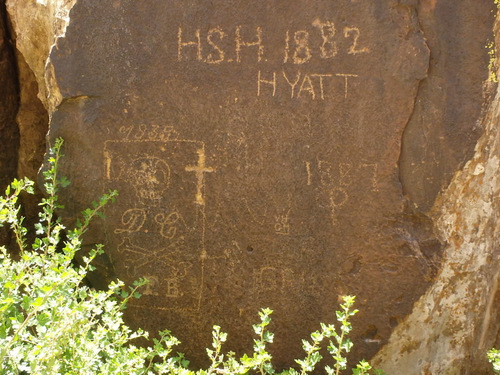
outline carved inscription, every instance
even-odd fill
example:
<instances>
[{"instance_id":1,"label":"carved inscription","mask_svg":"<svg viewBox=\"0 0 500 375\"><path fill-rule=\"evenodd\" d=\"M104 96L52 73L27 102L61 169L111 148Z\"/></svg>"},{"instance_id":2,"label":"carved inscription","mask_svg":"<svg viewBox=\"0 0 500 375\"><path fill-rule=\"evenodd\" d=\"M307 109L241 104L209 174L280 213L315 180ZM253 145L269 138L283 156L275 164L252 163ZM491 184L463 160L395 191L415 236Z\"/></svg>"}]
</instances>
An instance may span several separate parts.
<instances>
[{"instance_id":1,"label":"carved inscription","mask_svg":"<svg viewBox=\"0 0 500 375\"><path fill-rule=\"evenodd\" d=\"M261 97L273 97L284 91L290 99L303 100L328 100L328 86L335 80L341 80L343 84L343 98L348 99L350 81L360 76L354 72L333 72L323 73L305 70L308 64L317 61L328 61L343 56L362 56L371 52L360 28L356 26L347 26L338 30L334 20L324 20L317 18L307 28L296 30L287 30L283 31L282 61L273 61L283 66L283 70L271 71L256 67L256 96ZM277 49L268 47L265 28L260 26L239 25L233 28L224 28L218 25L205 31L201 28L179 26L177 34L177 62L196 62L208 64L250 64L258 66L264 63L273 63L268 51ZM288 68L296 66L296 70ZM331 96L339 94L335 91Z\"/></svg>"},{"instance_id":2,"label":"carved inscription","mask_svg":"<svg viewBox=\"0 0 500 375\"><path fill-rule=\"evenodd\" d=\"M244 25L239 25L232 29L219 26L209 28L207 32L202 32L201 28L193 29L189 27L179 26L177 36L177 61L196 61L209 64L262 62L266 61L265 51L269 49L265 44L265 28L260 26L255 27ZM284 30L282 47L283 53L283 64L289 64L300 65L310 63L314 58L325 59L332 59L340 54L359 55L370 53L370 48L366 45L359 27L344 27L338 34L335 23L331 20L324 20L316 19L310 24L309 28L300 30ZM339 39L344 39L348 43L342 43L344 50L339 49ZM231 42L225 43L228 38Z\"/></svg>"},{"instance_id":3,"label":"carved inscription","mask_svg":"<svg viewBox=\"0 0 500 375\"><path fill-rule=\"evenodd\" d=\"M105 141L104 153L105 173L110 188L119 183L122 209L117 211L115 221L119 223L112 233L116 236L117 252L127 259L124 265L126 273L132 280L147 274L152 281L144 295L148 296L159 296L171 298L172 302L169 308L179 310L199 308L202 293L204 265L207 255L204 245L205 220L204 207L206 197L204 193L205 181L205 174L216 172L213 168L207 166L204 143L192 140L178 139L172 127L138 125L136 126L122 126L119 133L120 139ZM110 215L115 215L116 210Z\"/></svg>"},{"instance_id":4,"label":"carved inscription","mask_svg":"<svg viewBox=\"0 0 500 375\"><path fill-rule=\"evenodd\" d=\"M314 166L317 171L317 177L312 171L312 167L311 162L305 161L305 180L307 185L311 185L313 180L319 177L319 183L325 193L326 193L333 223L335 224L338 212L341 207L345 206L350 199L348 188L354 184L362 184L367 187L368 191L375 193L379 191L378 184L378 163L355 163L345 162L335 163L325 160L318 159Z\"/></svg>"},{"instance_id":5,"label":"carved inscription","mask_svg":"<svg viewBox=\"0 0 500 375\"><path fill-rule=\"evenodd\" d=\"M264 73L259 70L257 74L257 96L265 95L274 96L278 93L278 87L282 91L289 93L291 99L300 99L306 97L315 100L325 100L326 94L325 90L328 84L333 80L340 80L343 84L343 90L342 94L346 100L348 96L348 90L349 80L358 77L358 75L341 73L333 74L303 74L300 70L294 75L288 75L284 70L280 73L274 72L268 76L264 77Z\"/></svg>"},{"instance_id":6,"label":"carved inscription","mask_svg":"<svg viewBox=\"0 0 500 375\"><path fill-rule=\"evenodd\" d=\"M191 172L195 172L197 180L197 184L196 203L204 206L205 202L202 193L204 182L204 173L214 172L214 169L205 166L205 153L204 149L197 150L198 156L198 165L194 166L187 166L185 170Z\"/></svg>"},{"instance_id":7,"label":"carved inscription","mask_svg":"<svg viewBox=\"0 0 500 375\"><path fill-rule=\"evenodd\" d=\"M290 233L289 215L290 209L286 212L281 214L279 214L275 216L275 220L274 229L276 234L285 235L289 235Z\"/></svg>"},{"instance_id":8,"label":"carved inscription","mask_svg":"<svg viewBox=\"0 0 500 375\"><path fill-rule=\"evenodd\" d=\"M317 296L320 296L320 288L318 288L318 277L310 272L298 271L280 264L276 265L266 265L254 271L253 287L255 287L253 291L256 296L269 292L274 294L287 296L292 299L294 292Z\"/></svg>"}]
</instances>

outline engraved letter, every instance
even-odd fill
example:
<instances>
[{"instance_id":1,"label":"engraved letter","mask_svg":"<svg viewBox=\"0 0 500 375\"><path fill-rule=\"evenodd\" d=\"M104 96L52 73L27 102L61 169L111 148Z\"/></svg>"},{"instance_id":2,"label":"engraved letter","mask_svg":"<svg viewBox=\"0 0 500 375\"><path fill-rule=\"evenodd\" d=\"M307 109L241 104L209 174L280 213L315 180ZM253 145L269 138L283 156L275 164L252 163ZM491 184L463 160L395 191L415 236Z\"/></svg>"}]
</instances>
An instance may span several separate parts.
<instances>
[{"instance_id":1,"label":"engraved letter","mask_svg":"<svg viewBox=\"0 0 500 375\"><path fill-rule=\"evenodd\" d=\"M330 161L320 160L318 161L318 165L320 176L320 180L322 185L327 187L335 185L334 184L334 180L332 171L333 167Z\"/></svg>"},{"instance_id":2,"label":"engraved letter","mask_svg":"<svg viewBox=\"0 0 500 375\"><path fill-rule=\"evenodd\" d=\"M182 29L183 28L179 27L178 36L178 61L182 61L182 52L183 48L191 46L195 46L197 50L197 60L200 61L202 60L202 49L200 35L200 29L197 29L195 33L196 39L196 41L184 42L182 40Z\"/></svg>"},{"instance_id":3,"label":"engraved letter","mask_svg":"<svg viewBox=\"0 0 500 375\"><path fill-rule=\"evenodd\" d=\"M310 162L305 162L307 174L307 184L309 187L312 183L312 178Z\"/></svg>"},{"instance_id":4,"label":"engraved letter","mask_svg":"<svg viewBox=\"0 0 500 375\"><path fill-rule=\"evenodd\" d=\"M352 164L350 163L340 163L339 166L340 184L344 186L348 186L351 185L352 181L350 174L352 168Z\"/></svg>"},{"instance_id":5,"label":"engraved letter","mask_svg":"<svg viewBox=\"0 0 500 375\"><path fill-rule=\"evenodd\" d=\"M179 287L178 280L175 278L169 278L171 279L167 279L167 281L166 294L165 292L166 297L170 297L175 298L179 296Z\"/></svg>"},{"instance_id":6,"label":"engraved letter","mask_svg":"<svg viewBox=\"0 0 500 375\"><path fill-rule=\"evenodd\" d=\"M156 223L160 224L161 230L160 228L160 233L162 237L169 239L173 239L176 235L178 227L174 226L180 217L178 213L174 211L167 216L161 213L156 215L155 218Z\"/></svg>"},{"instance_id":7,"label":"engraved letter","mask_svg":"<svg viewBox=\"0 0 500 375\"><path fill-rule=\"evenodd\" d=\"M306 31L300 30L295 32L294 36L294 40L296 44L296 48L293 57L294 64L303 64L309 61L312 56L309 46L309 33Z\"/></svg>"},{"instance_id":8,"label":"engraved letter","mask_svg":"<svg viewBox=\"0 0 500 375\"><path fill-rule=\"evenodd\" d=\"M353 42L348 51L348 54L352 54L357 55L355 54L365 53L369 52L369 48L364 47L366 48L357 49L357 45L358 39L360 35L360 31L359 28L355 27L345 27L344 30L344 37L347 38L352 34L354 35L353 38Z\"/></svg>"},{"instance_id":9,"label":"engraved letter","mask_svg":"<svg viewBox=\"0 0 500 375\"><path fill-rule=\"evenodd\" d=\"M324 91L323 78L326 77L331 77L334 75L330 74L311 74L311 77L319 77L320 85L321 99L324 100Z\"/></svg>"},{"instance_id":10,"label":"engraved letter","mask_svg":"<svg viewBox=\"0 0 500 375\"><path fill-rule=\"evenodd\" d=\"M117 234L124 233L132 233L137 232L142 229L146 219L146 212L142 209L128 209L122 214L121 221L125 228L118 228L113 231Z\"/></svg>"},{"instance_id":11,"label":"engraved letter","mask_svg":"<svg viewBox=\"0 0 500 375\"><path fill-rule=\"evenodd\" d=\"M288 83L291 87L291 98L294 98L294 91L296 86L300 79L301 75L300 71L297 76L295 81L292 83L288 78L284 70L283 72L283 76Z\"/></svg>"},{"instance_id":12,"label":"engraved letter","mask_svg":"<svg viewBox=\"0 0 500 375\"><path fill-rule=\"evenodd\" d=\"M334 38L336 31L334 23L330 21L322 22L318 19L313 22L313 26L319 28L323 41L321 48L321 58L331 58L337 55L337 48L336 43L333 38Z\"/></svg>"},{"instance_id":13,"label":"engraved letter","mask_svg":"<svg viewBox=\"0 0 500 375\"><path fill-rule=\"evenodd\" d=\"M271 81L261 79L261 71L258 71L257 90L257 96L260 96L261 90L261 83L264 84L268 84L272 86L273 88L273 92L272 96L275 96L276 90L276 74L277 73L273 72L273 80Z\"/></svg>"},{"instance_id":14,"label":"engraved letter","mask_svg":"<svg viewBox=\"0 0 500 375\"><path fill-rule=\"evenodd\" d=\"M213 47L213 48L217 53L218 55L216 59L213 54L214 53L210 53L207 57L206 62L213 64L217 64L223 61L224 61L225 54L224 52L220 47L216 45L213 39L214 34L218 34L218 40L221 41L226 35L221 28L217 27L209 30L207 37L208 44Z\"/></svg>"},{"instance_id":15,"label":"engraved letter","mask_svg":"<svg viewBox=\"0 0 500 375\"><path fill-rule=\"evenodd\" d=\"M347 99L348 91L348 78L351 77L358 77L358 75L352 74L343 74L339 73L335 75L337 76L344 77L344 81L345 87L344 85L345 91L344 89L345 93L344 95L345 99Z\"/></svg>"},{"instance_id":16,"label":"engraved letter","mask_svg":"<svg viewBox=\"0 0 500 375\"><path fill-rule=\"evenodd\" d=\"M379 191L378 186L377 180L378 164L362 164L361 163L360 168L368 168L372 170L371 181L372 188L371 190L375 192Z\"/></svg>"},{"instance_id":17,"label":"engraved letter","mask_svg":"<svg viewBox=\"0 0 500 375\"><path fill-rule=\"evenodd\" d=\"M303 80L299 91L297 97L300 98L303 91L309 92L311 94L313 101L316 97L313 85L309 75L306 74Z\"/></svg>"},{"instance_id":18,"label":"engraved letter","mask_svg":"<svg viewBox=\"0 0 500 375\"><path fill-rule=\"evenodd\" d=\"M285 39L285 44L284 59L283 63L287 63L289 58L289 50L290 48L289 43L290 39L289 35L289 31L287 29Z\"/></svg>"},{"instance_id":19,"label":"engraved letter","mask_svg":"<svg viewBox=\"0 0 500 375\"><path fill-rule=\"evenodd\" d=\"M249 47L256 46L258 47L257 60L259 62L261 61L264 49L262 42L262 29L259 27L256 28L257 34L257 41L253 42L246 42L242 40L241 35L241 25L236 27L235 39L236 45L236 61L241 63L241 47Z\"/></svg>"}]
</instances>

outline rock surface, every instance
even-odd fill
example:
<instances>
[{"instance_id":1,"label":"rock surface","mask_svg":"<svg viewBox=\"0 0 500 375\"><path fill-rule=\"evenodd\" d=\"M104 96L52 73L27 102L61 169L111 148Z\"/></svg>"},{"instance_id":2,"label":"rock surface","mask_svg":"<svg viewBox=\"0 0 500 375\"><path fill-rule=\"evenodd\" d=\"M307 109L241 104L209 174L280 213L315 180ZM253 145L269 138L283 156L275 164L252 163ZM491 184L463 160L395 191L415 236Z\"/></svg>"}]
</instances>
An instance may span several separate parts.
<instances>
[{"instance_id":1,"label":"rock surface","mask_svg":"<svg viewBox=\"0 0 500 375\"><path fill-rule=\"evenodd\" d=\"M3 194L4 189L16 175L17 161L17 152L19 141L19 134L15 118L19 104L19 95L17 85L17 76L15 60L13 49L9 35L6 10L4 5L0 3L0 87L2 88L0 92L0 190Z\"/></svg>"},{"instance_id":2,"label":"rock surface","mask_svg":"<svg viewBox=\"0 0 500 375\"><path fill-rule=\"evenodd\" d=\"M412 208L419 212L427 212L432 208L435 198L449 183L456 169L473 156L475 143L483 130L480 121L481 107L485 102L481 80L485 80L485 47L493 37L491 32L494 15L491 1L486 0L448 1L424 0L418 2L416 9L419 16L419 22L431 52L428 75L421 83L412 116L406 127L402 140L401 157L399 163L403 192L408 199ZM475 98L470 103L466 98ZM484 21L483 27L478 26Z\"/></svg>"},{"instance_id":3,"label":"rock surface","mask_svg":"<svg viewBox=\"0 0 500 375\"><path fill-rule=\"evenodd\" d=\"M43 161L43 155L45 148L45 137L47 133L49 117L59 103L60 97L56 85L52 84L52 71L49 56L50 51L58 38L64 35L68 20L69 12L76 0L40 0L36 1L28 0L6 0L6 6L12 26L16 50L17 70L19 77L20 106L16 119L19 129L20 136L18 171L19 175L35 179ZM32 199L26 203L28 207L36 201ZM36 216L36 210L33 209L30 216Z\"/></svg>"},{"instance_id":4,"label":"rock surface","mask_svg":"<svg viewBox=\"0 0 500 375\"><path fill-rule=\"evenodd\" d=\"M486 352L494 346L498 348L499 318L497 305L500 297L498 288L500 252L500 223L498 216L500 209L500 91L497 86L496 94L488 109L484 122L485 131L476 147L474 156L460 172L456 174L447 190L435 206L435 217L443 242L447 244L444 254L444 262L438 276L429 289L416 304L411 314L394 331L389 342L376 356L372 363L380 366L389 374L397 374L404 368L407 375L434 374L470 374L479 375L492 373L491 367L486 361ZM497 16L495 29L497 47L499 43L500 22ZM500 50L496 47L497 57Z\"/></svg>"},{"instance_id":5,"label":"rock surface","mask_svg":"<svg viewBox=\"0 0 500 375\"><path fill-rule=\"evenodd\" d=\"M129 321L148 329L169 325L190 350L201 354L210 341L210 326L217 323L230 332L229 348L251 348L250 327L260 306L274 308L276 339L273 349L278 366L293 364L292 359L301 355L301 340L322 321L331 320L340 294L357 294L361 313L357 321L358 356L373 356L390 332L392 323L409 312L415 298L423 293L435 268L433 254L424 255L415 244L413 222L406 221L397 165L403 131L411 116L420 81L426 77L430 54L412 7L394 2L376 1L368 5L344 0L334 5L320 1L290 6L289 2L251 4L245 1L193 2L188 8L183 1L144 3L132 1L76 3L65 38L59 40L51 56L62 102L52 117L50 136L67 139L67 175L74 184L65 203L72 217L100 191L110 188L120 190L119 202L107 213L108 221L96 228L92 240L106 242L108 260L102 260L101 275L124 278L127 283L144 276L152 281L144 296L129 308Z\"/></svg>"},{"instance_id":6,"label":"rock surface","mask_svg":"<svg viewBox=\"0 0 500 375\"><path fill-rule=\"evenodd\" d=\"M19 104L19 95L17 85L17 76L15 66L15 59L9 33L6 10L4 4L0 3L0 86L2 89L0 91L0 195L3 195L6 187L16 175L17 163L17 153L19 145L19 133L15 118ZM0 240L2 244L8 243L10 236L8 232L5 228L0 228Z\"/></svg>"},{"instance_id":7,"label":"rock surface","mask_svg":"<svg viewBox=\"0 0 500 375\"><path fill-rule=\"evenodd\" d=\"M440 267L442 239L434 235L434 222L428 213L440 191L470 155L483 128L475 124L481 113L483 81L487 78L487 52L484 47L491 34L491 3L486 0L433 0L311 1L307 3L223 1L158 1L146 3L128 0L35 2L7 1L27 75L32 74L29 104L35 105L33 94L37 85L40 102L51 118L50 139L61 136L66 140L64 173L73 181L64 198L69 222L98 195L110 188L120 190L120 199L108 212L106 221L93 227L88 242L105 242L108 257L100 259L95 285L117 276L130 283L141 276L152 280L144 295L127 310L129 322L154 331L168 326L185 344L184 350L199 355L210 342L210 325L217 323L230 333L229 347L240 350L251 348L250 324L255 322L258 308L268 306L275 310L273 330L278 334L273 350L278 366L292 365L292 358L301 356L300 341L322 321L331 321L340 294L357 294L360 312L354 323L355 358L369 358L385 344L394 328L412 309L413 303L426 291ZM404 365L416 368L409 359Z\"/></svg>"}]
</instances>

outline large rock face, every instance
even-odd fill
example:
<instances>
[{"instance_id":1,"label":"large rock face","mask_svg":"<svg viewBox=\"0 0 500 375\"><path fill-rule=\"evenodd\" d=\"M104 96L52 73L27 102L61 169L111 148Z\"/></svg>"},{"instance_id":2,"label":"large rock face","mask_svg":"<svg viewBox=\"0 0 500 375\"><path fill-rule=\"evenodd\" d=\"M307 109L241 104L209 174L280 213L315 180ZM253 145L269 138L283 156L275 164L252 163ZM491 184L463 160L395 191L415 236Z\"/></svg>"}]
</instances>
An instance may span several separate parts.
<instances>
[{"instance_id":1,"label":"large rock face","mask_svg":"<svg viewBox=\"0 0 500 375\"><path fill-rule=\"evenodd\" d=\"M59 6L65 16L75 1L58 1L37 24L51 32L47 40L58 42L44 68L27 47L24 53L39 85L40 97L51 118L50 139L61 136L67 140L64 172L73 182L63 199L67 208L65 220L70 221L98 195L109 189L118 189L121 197L107 212L107 220L92 229L88 243L105 242L107 251L93 280L97 285L117 276L129 283L142 276L152 281L141 298L127 309L129 322L147 329L170 328L184 342L186 351L203 356L202 348L210 344L210 326L216 322L231 334L228 346L236 350L251 349L250 325L260 307L274 308L276 340L273 349L278 366L292 365L292 358L300 356L300 340L321 321L331 321L340 294L357 294L360 311L355 322L356 358L371 357L386 343L393 328L411 311L413 303L425 292L439 268L442 247L426 214L455 171L471 154L481 129L475 125L481 111L483 81L488 77L485 45L491 33L491 1L381 0L362 2L356 0L295 2L195 1L80 1L73 7L65 38L53 21ZM20 14L36 5L9 3L20 36L28 23Z\"/></svg>"},{"instance_id":2,"label":"large rock face","mask_svg":"<svg viewBox=\"0 0 500 375\"><path fill-rule=\"evenodd\" d=\"M454 176L451 184L435 206L434 216L443 241L446 245L442 269L430 288L416 303L412 312L394 331L389 342L374 358L373 363L380 366L389 374L397 374L404 368L407 375L433 374L460 375L465 374L484 375L492 373L491 366L486 361L486 352L494 346L499 348L499 318L498 311L499 291L500 223L497 217L500 210L500 138L499 134L500 110L500 92L497 87L495 96L488 108L483 124L485 130L476 147L474 156L459 173ZM496 45L496 55L500 54L499 45L500 20L498 16L495 25Z\"/></svg>"},{"instance_id":3,"label":"large rock face","mask_svg":"<svg viewBox=\"0 0 500 375\"><path fill-rule=\"evenodd\" d=\"M72 216L100 192L110 188L120 190L119 202L109 210L107 222L95 230L92 240L106 242L108 260L102 264L102 274L131 281L144 276L152 281L143 298L130 306L129 319L147 329L168 325L190 349L202 353L201 347L208 344L210 327L216 322L228 331L236 349L251 348L250 325L260 307L269 306L275 310L277 339L274 348L278 365L284 365L300 354L301 339L321 321L331 320L340 294L357 294L363 314L357 324L360 356L374 355L398 319L408 313L415 298L424 291L433 272L434 253L422 254L412 233L414 224L405 219L398 167L402 133L411 116L419 83L427 75L429 52L412 7L383 0L365 4L344 1L333 4L320 1L304 4L229 1L184 3L175 1L146 3L132 1L110 2L78 2L72 10L70 25L51 57L63 101L53 116L50 137L63 136L67 142L67 173L74 186L67 203Z\"/></svg>"}]
</instances>

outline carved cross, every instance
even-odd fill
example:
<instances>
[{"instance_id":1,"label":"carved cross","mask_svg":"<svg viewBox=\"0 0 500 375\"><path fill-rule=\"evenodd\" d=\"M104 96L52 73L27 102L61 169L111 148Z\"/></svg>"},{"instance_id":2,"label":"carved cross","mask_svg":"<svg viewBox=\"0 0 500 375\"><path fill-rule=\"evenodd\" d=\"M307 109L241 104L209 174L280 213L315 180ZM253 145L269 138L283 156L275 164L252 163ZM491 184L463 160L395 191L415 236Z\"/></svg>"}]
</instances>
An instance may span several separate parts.
<instances>
[{"instance_id":1,"label":"carved cross","mask_svg":"<svg viewBox=\"0 0 500 375\"><path fill-rule=\"evenodd\" d=\"M213 168L205 166L205 153L204 148L197 150L198 156L198 165L194 166L186 166L185 170L189 172L195 172L197 179L197 184L196 203L201 205L205 204L204 198L202 192L204 185L204 173L209 173L214 172Z\"/></svg>"}]
</instances>

